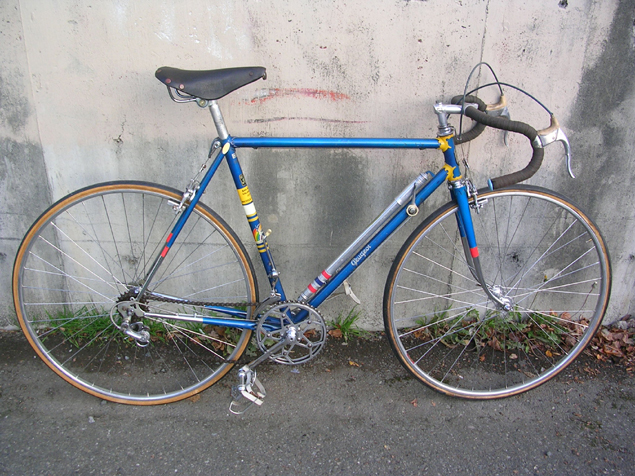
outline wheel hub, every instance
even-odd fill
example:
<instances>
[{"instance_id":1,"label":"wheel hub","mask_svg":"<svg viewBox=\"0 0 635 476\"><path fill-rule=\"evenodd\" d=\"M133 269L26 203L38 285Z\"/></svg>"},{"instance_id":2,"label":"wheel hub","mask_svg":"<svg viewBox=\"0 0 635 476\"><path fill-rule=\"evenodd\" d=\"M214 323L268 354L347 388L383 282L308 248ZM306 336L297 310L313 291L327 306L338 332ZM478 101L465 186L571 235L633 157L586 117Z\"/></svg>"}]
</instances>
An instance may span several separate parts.
<instances>
[{"instance_id":1,"label":"wheel hub","mask_svg":"<svg viewBox=\"0 0 635 476\"><path fill-rule=\"evenodd\" d=\"M509 297L505 295L505 291L500 285L495 285L490 288L490 292L491 292L493 296L497 298L499 302L497 305L501 310L510 311L512 310L514 305L513 300Z\"/></svg>"}]
</instances>

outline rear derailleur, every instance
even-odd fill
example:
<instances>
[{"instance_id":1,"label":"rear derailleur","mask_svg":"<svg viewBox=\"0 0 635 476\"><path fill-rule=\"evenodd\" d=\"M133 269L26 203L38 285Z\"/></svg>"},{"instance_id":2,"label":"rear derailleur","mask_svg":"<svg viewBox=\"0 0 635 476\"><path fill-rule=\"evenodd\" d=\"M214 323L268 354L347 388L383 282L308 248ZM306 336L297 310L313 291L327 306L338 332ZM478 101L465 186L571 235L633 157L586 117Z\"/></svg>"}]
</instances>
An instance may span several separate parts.
<instances>
[{"instance_id":1,"label":"rear derailleur","mask_svg":"<svg viewBox=\"0 0 635 476\"><path fill-rule=\"evenodd\" d=\"M119 301L111 310L110 317L112 324L127 336L132 338L138 347L147 347L150 342L150 328L144 325L141 320L145 313L140 303L133 300ZM137 321L132 322L133 318Z\"/></svg>"}]
</instances>

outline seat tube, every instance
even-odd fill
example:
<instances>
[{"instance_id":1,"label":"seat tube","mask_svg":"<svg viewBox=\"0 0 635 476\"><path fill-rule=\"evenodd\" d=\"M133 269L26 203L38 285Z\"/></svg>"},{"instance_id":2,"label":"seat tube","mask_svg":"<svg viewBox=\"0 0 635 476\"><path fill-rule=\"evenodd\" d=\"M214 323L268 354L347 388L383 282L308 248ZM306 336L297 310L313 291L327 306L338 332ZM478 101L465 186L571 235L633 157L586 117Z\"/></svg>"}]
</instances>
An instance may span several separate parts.
<instances>
[{"instance_id":1,"label":"seat tube","mask_svg":"<svg viewBox=\"0 0 635 476\"><path fill-rule=\"evenodd\" d=\"M271 286L280 296L281 300L287 300L267 242L266 235L262 230L262 226L241 167L237 157L235 149L231 144L231 137L228 137L223 143L222 153L226 159L232 176L249 225L260 256L268 277Z\"/></svg>"},{"instance_id":2,"label":"seat tube","mask_svg":"<svg viewBox=\"0 0 635 476\"><path fill-rule=\"evenodd\" d=\"M219 106L216 101L210 101L209 109L219 136L222 142L222 149L221 153L226 159L250 227L252 234L272 288L280 295L282 300L286 299L273 259L254 204L241 167L238 161L235 149L231 144L231 137L228 132Z\"/></svg>"}]
</instances>

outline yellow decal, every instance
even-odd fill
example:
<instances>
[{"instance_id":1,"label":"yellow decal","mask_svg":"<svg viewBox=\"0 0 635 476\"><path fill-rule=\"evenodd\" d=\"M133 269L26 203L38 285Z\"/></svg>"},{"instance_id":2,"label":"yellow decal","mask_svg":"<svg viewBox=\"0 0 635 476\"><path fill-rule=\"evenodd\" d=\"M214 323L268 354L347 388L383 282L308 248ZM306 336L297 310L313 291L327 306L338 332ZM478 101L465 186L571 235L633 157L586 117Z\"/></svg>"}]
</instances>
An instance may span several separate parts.
<instances>
[{"instance_id":1,"label":"yellow decal","mask_svg":"<svg viewBox=\"0 0 635 476\"><path fill-rule=\"evenodd\" d=\"M231 144L227 143L223 146L222 152L223 154L227 154L228 150L229 152L230 145Z\"/></svg>"},{"instance_id":2,"label":"yellow decal","mask_svg":"<svg viewBox=\"0 0 635 476\"><path fill-rule=\"evenodd\" d=\"M449 136L439 137L437 139L439 143L439 148L444 152L450 149L451 148L449 144L448 143L448 139L452 138L454 136L452 135Z\"/></svg>"},{"instance_id":3,"label":"yellow decal","mask_svg":"<svg viewBox=\"0 0 635 476\"><path fill-rule=\"evenodd\" d=\"M252 202L253 201L249 190L248 187L243 187L245 188L237 189L237 190L242 204L245 205Z\"/></svg>"},{"instance_id":4,"label":"yellow decal","mask_svg":"<svg viewBox=\"0 0 635 476\"><path fill-rule=\"evenodd\" d=\"M454 172L455 168L447 164L444 167L448 174L448 180L450 181L454 181L459 179L463 176L460 175L456 177L454 176Z\"/></svg>"}]
</instances>

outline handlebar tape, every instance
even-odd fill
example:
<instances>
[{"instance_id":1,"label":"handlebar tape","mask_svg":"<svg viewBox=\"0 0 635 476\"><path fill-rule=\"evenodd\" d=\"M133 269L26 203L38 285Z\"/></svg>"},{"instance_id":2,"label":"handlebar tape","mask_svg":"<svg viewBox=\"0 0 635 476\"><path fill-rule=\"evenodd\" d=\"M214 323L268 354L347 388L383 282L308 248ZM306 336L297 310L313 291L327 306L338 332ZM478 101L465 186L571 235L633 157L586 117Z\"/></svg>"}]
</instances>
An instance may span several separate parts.
<instances>
[{"instance_id":1,"label":"handlebar tape","mask_svg":"<svg viewBox=\"0 0 635 476\"><path fill-rule=\"evenodd\" d=\"M475 126L468 131L464 132L459 135L455 136L454 141L456 145L468 142L474 139L480 135L485 129L487 125L477 122ZM478 104L479 111L486 111L486 105L480 98L473 96L466 96L465 99L466 103L474 103ZM456 96L451 99L451 104L462 104L464 96Z\"/></svg>"},{"instance_id":2,"label":"handlebar tape","mask_svg":"<svg viewBox=\"0 0 635 476\"><path fill-rule=\"evenodd\" d=\"M465 108L465 115L484 127L487 126L502 130L519 133L528 138L533 148L533 155L528 165L522 170L498 177L491 180L492 188L497 189L527 180L535 174L541 166L544 155L544 149L536 144L535 140L538 134L536 130L528 124L518 121L513 121L504 117L489 116L481 106L482 100L471 96L467 96L465 101L479 104L478 110L472 106ZM462 142L467 142L466 136L477 128L476 127L461 136ZM453 104L462 102L462 96L458 96L452 99ZM471 140L483 131L481 130L473 137L467 140ZM458 98L457 102L454 101Z\"/></svg>"}]
</instances>

